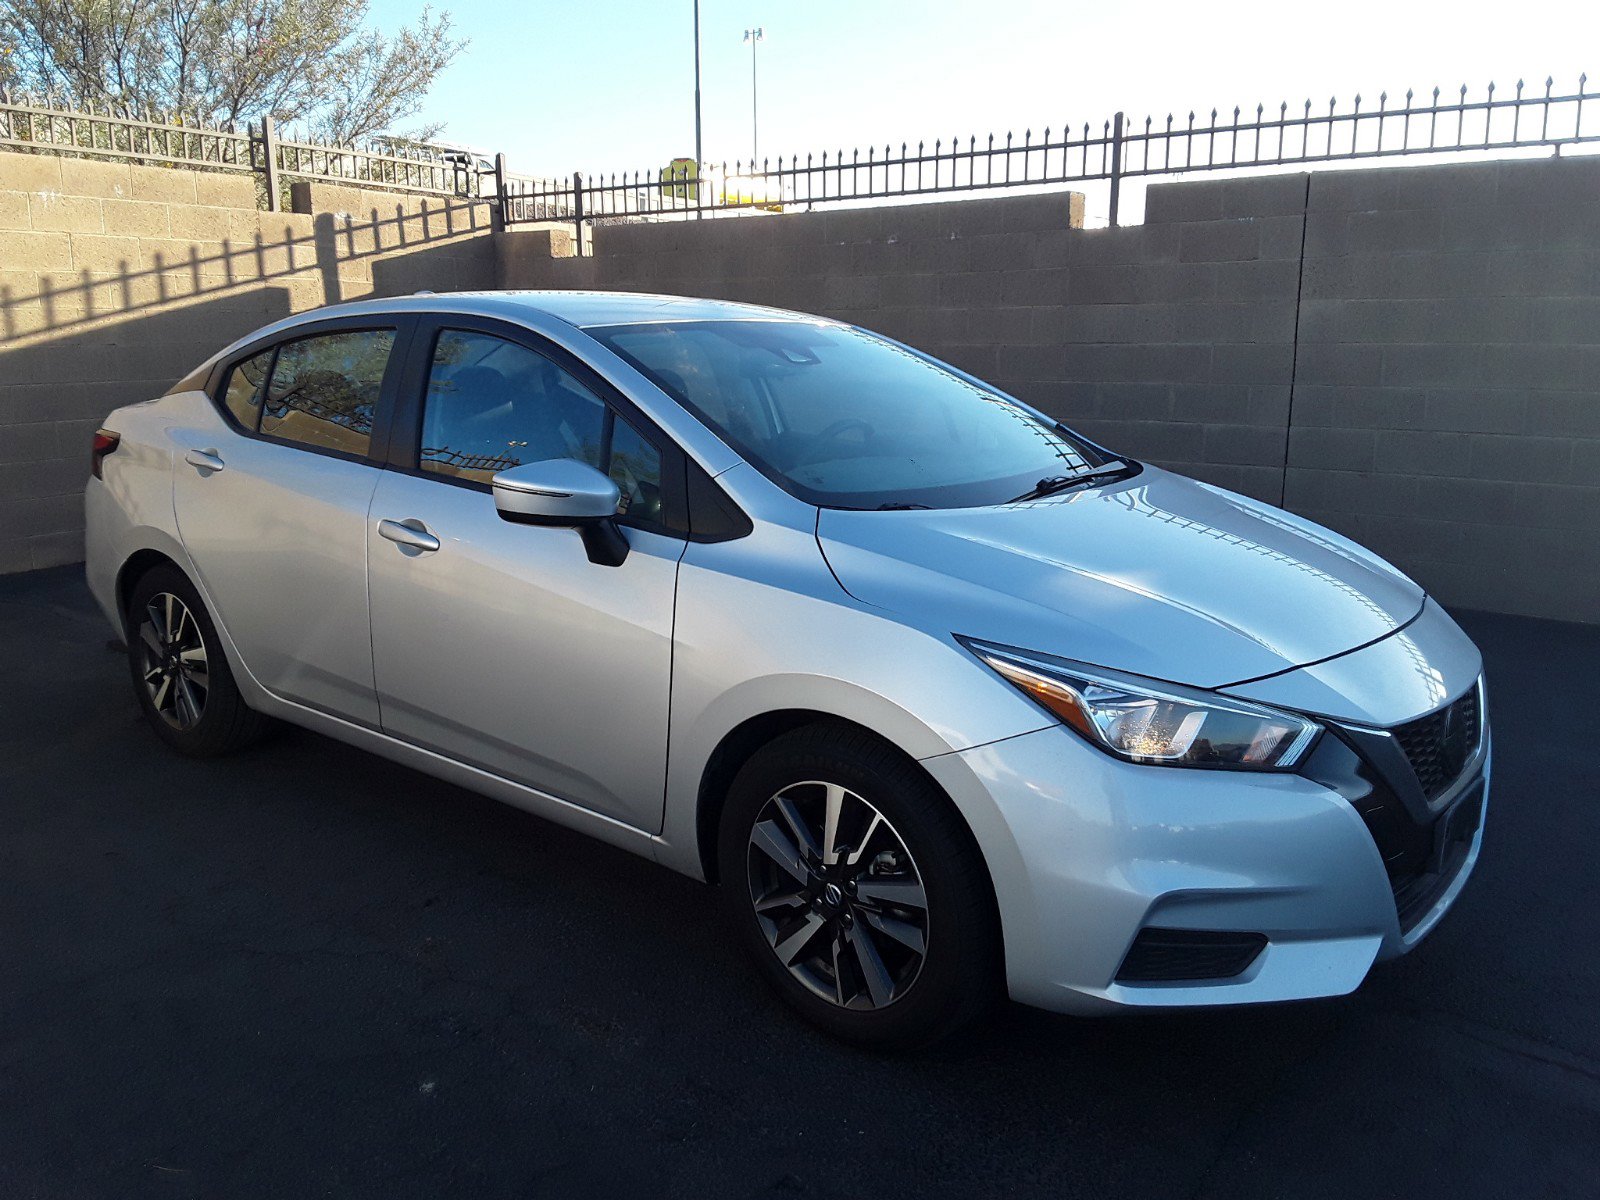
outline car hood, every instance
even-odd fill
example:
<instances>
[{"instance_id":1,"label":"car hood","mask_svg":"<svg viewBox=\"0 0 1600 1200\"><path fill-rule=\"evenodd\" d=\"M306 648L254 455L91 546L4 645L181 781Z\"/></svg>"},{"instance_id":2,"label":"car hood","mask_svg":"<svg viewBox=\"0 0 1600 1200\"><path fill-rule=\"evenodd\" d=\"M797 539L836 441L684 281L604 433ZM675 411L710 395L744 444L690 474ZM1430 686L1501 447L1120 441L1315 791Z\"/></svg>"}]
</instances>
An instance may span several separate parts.
<instances>
[{"instance_id":1,"label":"car hood","mask_svg":"<svg viewBox=\"0 0 1600 1200\"><path fill-rule=\"evenodd\" d=\"M1202 688L1234 685L1335 656L1385 637L1417 617L1425 601L1423 590L1380 558L1331 531L1261 503L1148 466L1129 480L1026 503L974 509L887 511L820 510L817 533L823 553L842 586L858 600L902 614L928 627Z\"/></svg>"}]
</instances>

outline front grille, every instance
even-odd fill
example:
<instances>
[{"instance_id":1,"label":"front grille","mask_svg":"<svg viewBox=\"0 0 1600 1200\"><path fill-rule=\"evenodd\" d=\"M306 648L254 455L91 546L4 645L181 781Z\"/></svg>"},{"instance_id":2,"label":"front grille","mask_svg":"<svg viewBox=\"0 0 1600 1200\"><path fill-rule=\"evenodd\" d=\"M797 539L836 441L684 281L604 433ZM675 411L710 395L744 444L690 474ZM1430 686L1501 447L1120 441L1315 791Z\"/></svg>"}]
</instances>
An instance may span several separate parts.
<instances>
[{"instance_id":1,"label":"front grille","mask_svg":"<svg viewBox=\"0 0 1600 1200\"><path fill-rule=\"evenodd\" d=\"M1266 937L1258 933L1167 929L1146 927L1140 931L1117 973L1116 981L1120 983L1157 983L1235 978L1247 969L1267 944Z\"/></svg>"},{"instance_id":2,"label":"front grille","mask_svg":"<svg viewBox=\"0 0 1600 1200\"><path fill-rule=\"evenodd\" d=\"M1455 782L1478 745L1480 732L1480 719L1478 689L1475 685L1453 702L1435 712L1391 730L1415 773L1427 799L1433 800Z\"/></svg>"}]
</instances>

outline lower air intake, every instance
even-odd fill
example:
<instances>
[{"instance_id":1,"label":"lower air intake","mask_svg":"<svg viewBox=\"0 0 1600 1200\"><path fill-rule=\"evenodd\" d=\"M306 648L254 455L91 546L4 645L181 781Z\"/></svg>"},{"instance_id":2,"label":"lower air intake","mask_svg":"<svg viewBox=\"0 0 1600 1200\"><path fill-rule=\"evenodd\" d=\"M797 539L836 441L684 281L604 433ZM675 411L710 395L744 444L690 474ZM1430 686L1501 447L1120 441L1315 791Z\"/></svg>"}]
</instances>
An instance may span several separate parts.
<instances>
[{"instance_id":1,"label":"lower air intake","mask_svg":"<svg viewBox=\"0 0 1600 1200\"><path fill-rule=\"evenodd\" d=\"M1147 928L1140 931L1116 975L1116 983L1141 984L1218 980L1237 977L1253 963L1267 943L1267 937L1258 933L1226 932Z\"/></svg>"}]
</instances>

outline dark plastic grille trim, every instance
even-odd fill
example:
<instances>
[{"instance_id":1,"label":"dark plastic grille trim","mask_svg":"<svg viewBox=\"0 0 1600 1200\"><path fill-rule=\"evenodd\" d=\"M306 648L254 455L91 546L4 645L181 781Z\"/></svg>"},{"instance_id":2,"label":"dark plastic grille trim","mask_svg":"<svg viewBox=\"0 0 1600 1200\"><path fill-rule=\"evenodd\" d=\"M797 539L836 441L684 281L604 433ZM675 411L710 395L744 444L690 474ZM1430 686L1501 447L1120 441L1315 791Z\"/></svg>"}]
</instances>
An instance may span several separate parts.
<instances>
[{"instance_id":1,"label":"dark plastic grille trim","mask_svg":"<svg viewBox=\"0 0 1600 1200\"><path fill-rule=\"evenodd\" d=\"M1459 698L1433 713L1393 729L1392 734L1404 752L1427 799L1431 801L1441 795L1457 780L1479 744L1481 729L1478 689L1475 685Z\"/></svg>"}]
</instances>

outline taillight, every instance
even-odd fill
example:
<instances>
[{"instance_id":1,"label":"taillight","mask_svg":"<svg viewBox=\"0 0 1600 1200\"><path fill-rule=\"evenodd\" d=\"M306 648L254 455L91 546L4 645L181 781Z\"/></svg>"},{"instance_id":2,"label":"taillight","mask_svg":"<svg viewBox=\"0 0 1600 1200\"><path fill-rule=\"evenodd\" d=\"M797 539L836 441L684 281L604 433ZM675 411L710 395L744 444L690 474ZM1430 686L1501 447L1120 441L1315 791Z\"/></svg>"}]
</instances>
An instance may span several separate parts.
<instances>
[{"instance_id":1,"label":"taillight","mask_svg":"<svg viewBox=\"0 0 1600 1200\"><path fill-rule=\"evenodd\" d=\"M94 478L103 480L103 459L116 450L120 442L120 435L101 428L93 435L91 467Z\"/></svg>"}]
</instances>

